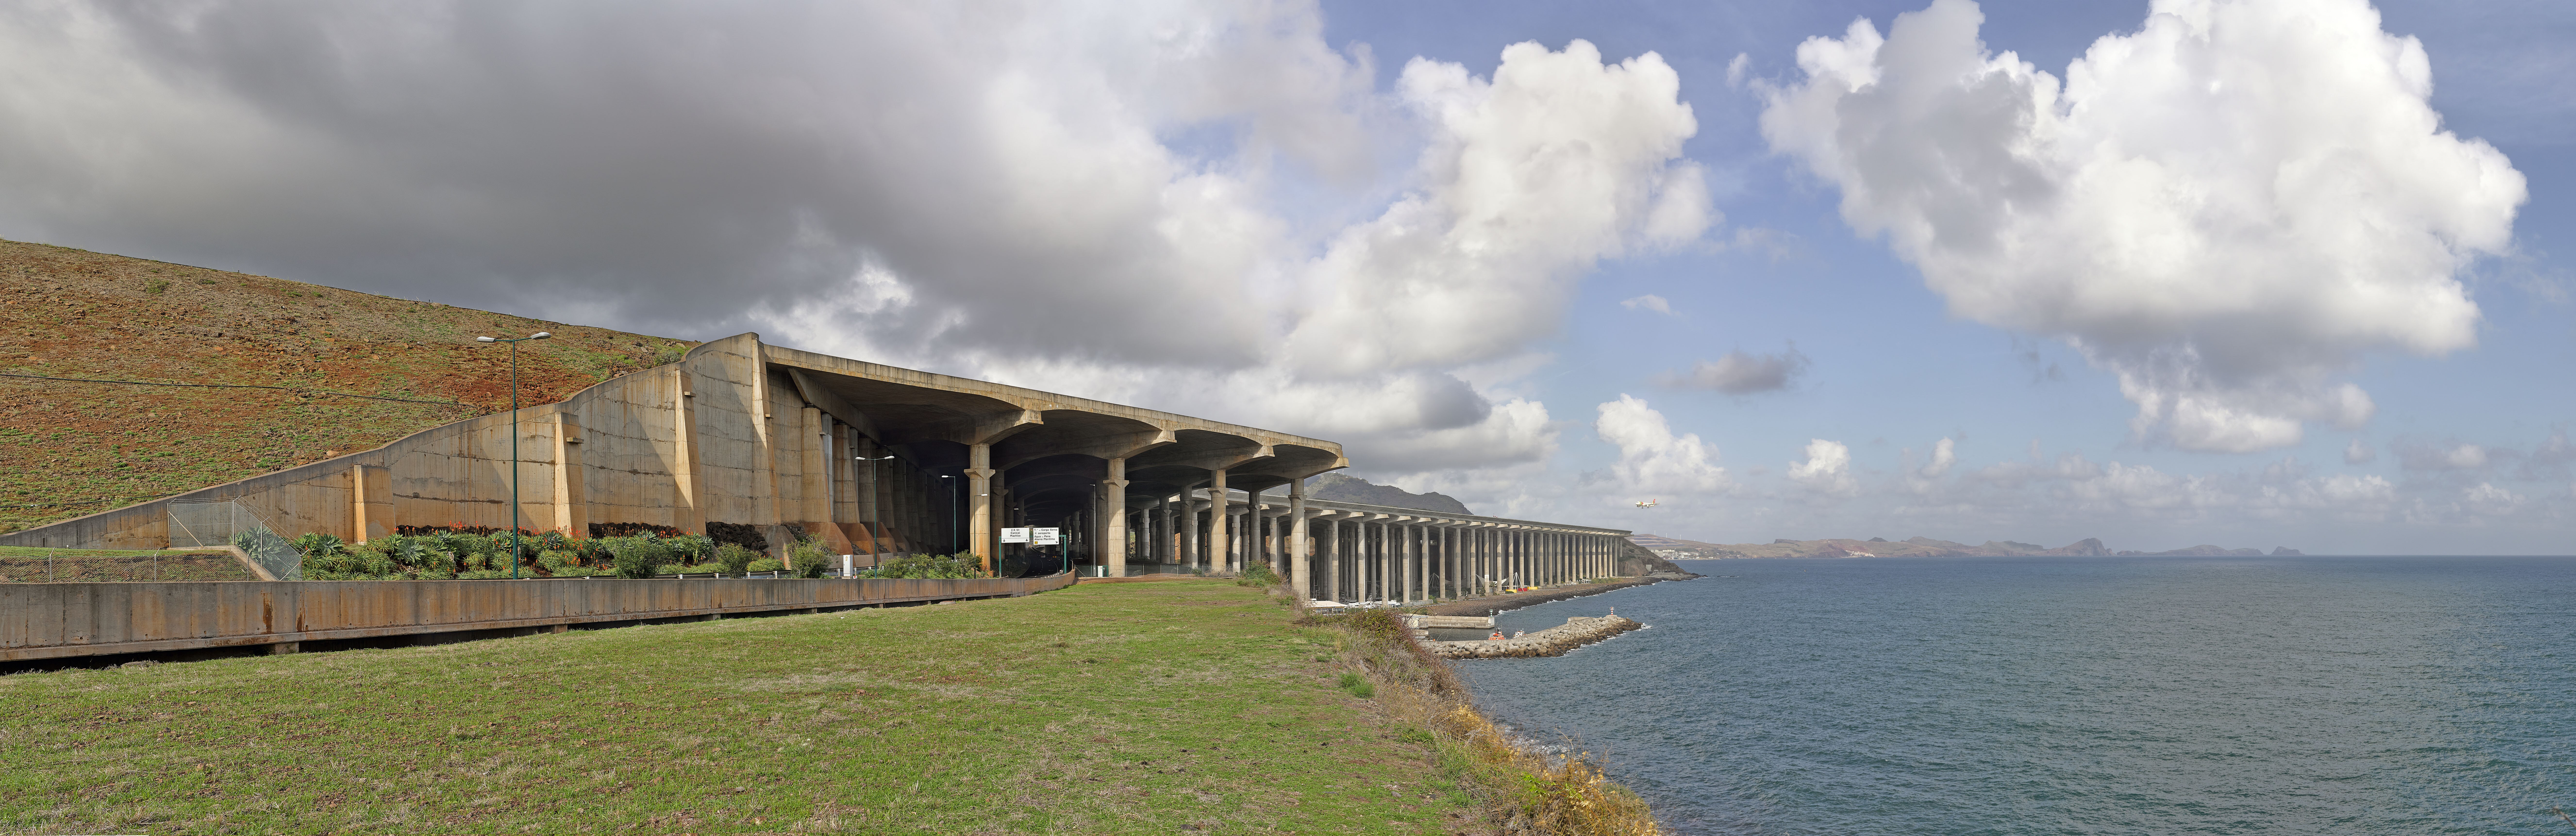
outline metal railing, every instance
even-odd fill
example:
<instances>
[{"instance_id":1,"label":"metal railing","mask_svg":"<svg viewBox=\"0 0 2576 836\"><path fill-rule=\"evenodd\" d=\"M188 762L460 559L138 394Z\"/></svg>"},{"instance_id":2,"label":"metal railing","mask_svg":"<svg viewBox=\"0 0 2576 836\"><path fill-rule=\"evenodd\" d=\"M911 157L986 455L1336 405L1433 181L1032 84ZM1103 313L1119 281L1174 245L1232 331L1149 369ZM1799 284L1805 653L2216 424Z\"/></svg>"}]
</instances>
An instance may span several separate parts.
<instances>
[{"instance_id":1,"label":"metal railing","mask_svg":"<svg viewBox=\"0 0 2576 836\"><path fill-rule=\"evenodd\" d=\"M303 579L301 568L302 555L258 515L236 501L220 500L167 503L170 546L174 548L237 546L263 569L280 581L299 581Z\"/></svg>"}]
</instances>

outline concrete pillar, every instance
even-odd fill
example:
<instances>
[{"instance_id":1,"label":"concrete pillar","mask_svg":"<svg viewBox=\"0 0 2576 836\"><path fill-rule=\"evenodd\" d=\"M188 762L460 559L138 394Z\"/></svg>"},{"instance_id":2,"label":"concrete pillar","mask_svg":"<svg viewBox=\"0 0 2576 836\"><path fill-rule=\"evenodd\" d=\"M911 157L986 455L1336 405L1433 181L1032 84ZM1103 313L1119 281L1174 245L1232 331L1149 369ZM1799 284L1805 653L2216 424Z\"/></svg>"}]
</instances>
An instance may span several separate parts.
<instances>
[{"instance_id":1,"label":"concrete pillar","mask_svg":"<svg viewBox=\"0 0 2576 836\"><path fill-rule=\"evenodd\" d=\"M539 523L540 527L562 530L570 537L586 537L589 512L585 491L584 436L577 415L559 411L552 414L553 456L553 486L552 499L555 512L550 525Z\"/></svg>"},{"instance_id":2,"label":"concrete pillar","mask_svg":"<svg viewBox=\"0 0 2576 836\"><path fill-rule=\"evenodd\" d=\"M691 533L705 533L703 481L700 477L697 434L691 377L682 362L671 367L671 384L678 392L678 408L673 410L672 451L668 460L672 470L672 526Z\"/></svg>"},{"instance_id":3,"label":"concrete pillar","mask_svg":"<svg viewBox=\"0 0 2576 836\"><path fill-rule=\"evenodd\" d=\"M1113 577L1125 577L1127 556L1127 518L1125 489L1129 482L1125 477L1125 458L1110 458L1107 468L1107 477L1101 484L1103 494L1104 522L1102 529L1105 538L1098 548L1106 557L1094 559L1106 566L1105 573Z\"/></svg>"},{"instance_id":4,"label":"concrete pillar","mask_svg":"<svg viewBox=\"0 0 2576 836\"><path fill-rule=\"evenodd\" d=\"M352 541L360 543L393 535L396 531L395 508L391 491L390 468L381 466L353 465L350 474L352 489ZM586 529L568 532L572 537L588 537Z\"/></svg>"},{"instance_id":5,"label":"concrete pillar","mask_svg":"<svg viewBox=\"0 0 2576 836\"><path fill-rule=\"evenodd\" d=\"M990 467L990 444L970 445L969 462L966 474L969 481L969 516L968 531L971 550L979 559L980 565L988 573L994 570L997 544L993 541L998 532L993 524L993 479L998 473Z\"/></svg>"},{"instance_id":6,"label":"concrete pillar","mask_svg":"<svg viewBox=\"0 0 2576 836\"><path fill-rule=\"evenodd\" d=\"M1425 600L1430 582L1426 535L1426 526L1418 523L1404 527L1404 545L1409 553L1406 557L1406 568L1410 577L1405 592L1405 601Z\"/></svg>"},{"instance_id":7,"label":"concrete pillar","mask_svg":"<svg viewBox=\"0 0 2576 836\"><path fill-rule=\"evenodd\" d=\"M1208 524L1209 558L1212 564L1230 560L1232 544L1228 537L1227 520L1231 504L1227 492L1227 472L1222 469L1210 471L1211 476L1209 493L1211 511ZM1225 567L1217 567L1210 571L1223 571Z\"/></svg>"},{"instance_id":8,"label":"concrete pillar","mask_svg":"<svg viewBox=\"0 0 2576 836\"><path fill-rule=\"evenodd\" d=\"M1405 562L1406 550L1404 526L1400 523L1390 522L1383 525L1381 532L1383 560L1385 568L1385 583L1386 601L1397 602L1407 601L1408 581Z\"/></svg>"},{"instance_id":9,"label":"concrete pillar","mask_svg":"<svg viewBox=\"0 0 2576 836\"><path fill-rule=\"evenodd\" d=\"M1191 495L1198 489L1190 487L1182 495L1182 510L1178 520L1180 531L1181 563L1203 572L1206 565L1202 545L1200 512L1203 503Z\"/></svg>"},{"instance_id":10,"label":"concrete pillar","mask_svg":"<svg viewBox=\"0 0 2576 836\"><path fill-rule=\"evenodd\" d=\"M1327 600L1338 602L1347 602L1340 587L1341 577L1339 570L1340 539L1339 534L1340 521L1333 519L1323 520L1322 532L1318 535L1318 545L1321 550L1321 583Z\"/></svg>"},{"instance_id":11,"label":"concrete pillar","mask_svg":"<svg viewBox=\"0 0 2576 836\"><path fill-rule=\"evenodd\" d=\"M1237 551L1240 556L1238 571L1248 571L1252 563L1265 558L1262 521L1260 510L1260 491L1247 489L1245 508L1237 537L1240 542Z\"/></svg>"},{"instance_id":12,"label":"concrete pillar","mask_svg":"<svg viewBox=\"0 0 2576 836\"><path fill-rule=\"evenodd\" d=\"M1456 546L1456 528L1444 525L1436 532L1442 569L1441 575L1442 581L1440 597L1454 599L1465 597L1460 579L1460 558Z\"/></svg>"},{"instance_id":13,"label":"concrete pillar","mask_svg":"<svg viewBox=\"0 0 2576 836\"><path fill-rule=\"evenodd\" d=\"M1309 533L1309 523L1306 513L1303 478L1290 482L1288 541L1289 545L1291 584L1300 600L1309 600L1312 596Z\"/></svg>"}]
</instances>

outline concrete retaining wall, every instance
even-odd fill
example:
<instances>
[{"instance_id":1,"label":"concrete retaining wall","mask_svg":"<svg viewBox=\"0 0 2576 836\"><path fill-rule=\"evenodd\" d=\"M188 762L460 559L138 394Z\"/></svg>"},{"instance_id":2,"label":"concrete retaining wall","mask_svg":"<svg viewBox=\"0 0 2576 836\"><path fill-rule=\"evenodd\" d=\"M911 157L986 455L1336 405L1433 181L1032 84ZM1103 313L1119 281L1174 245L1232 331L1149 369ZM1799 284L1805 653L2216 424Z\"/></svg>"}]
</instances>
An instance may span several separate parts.
<instances>
[{"instance_id":1,"label":"concrete retaining wall","mask_svg":"<svg viewBox=\"0 0 2576 836\"><path fill-rule=\"evenodd\" d=\"M616 580L366 581L0 584L0 661L165 651L711 615L741 614L967 598L1015 596L1071 586L1071 574L1035 578L962 580Z\"/></svg>"}]
</instances>

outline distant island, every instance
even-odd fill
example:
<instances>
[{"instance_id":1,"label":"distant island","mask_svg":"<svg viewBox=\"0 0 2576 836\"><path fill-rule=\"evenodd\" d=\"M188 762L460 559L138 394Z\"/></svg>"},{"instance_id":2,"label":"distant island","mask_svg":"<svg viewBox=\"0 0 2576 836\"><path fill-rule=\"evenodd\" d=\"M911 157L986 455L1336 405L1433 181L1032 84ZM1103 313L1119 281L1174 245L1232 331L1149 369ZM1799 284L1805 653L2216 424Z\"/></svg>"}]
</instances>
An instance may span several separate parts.
<instances>
[{"instance_id":1,"label":"distant island","mask_svg":"<svg viewBox=\"0 0 2576 836\"><path fill-rule=\"evenodd\" d=\"M2209 544L2158 552L2110 549L2098 539L2089 538L2056 548L2006 540L1990 540L1980 546L1922 537L1890 542L1884 538L1797 540L1778 539L1766 544L1714 544L1639 533L1630 540L1666 559L1865 557L2110 556L2302 556L2302 551L2279 546L2268 552L2251 548L2231 549Z\"/></svg>"}]
</instances>

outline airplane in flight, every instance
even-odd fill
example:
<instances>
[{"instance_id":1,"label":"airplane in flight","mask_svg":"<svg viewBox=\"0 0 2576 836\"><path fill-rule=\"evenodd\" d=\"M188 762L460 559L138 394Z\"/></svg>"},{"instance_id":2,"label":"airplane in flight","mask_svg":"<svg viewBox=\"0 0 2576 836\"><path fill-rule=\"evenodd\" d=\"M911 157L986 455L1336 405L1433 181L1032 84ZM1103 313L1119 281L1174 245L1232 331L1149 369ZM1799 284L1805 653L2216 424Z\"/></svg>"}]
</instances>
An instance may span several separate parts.
<instances>
[{"instance_id":1,"label":"airplane in flight","mask_svg":"<svg viewBox=\"0 0 2576 836\"><path fill-rule=\"evenodd\" d=\"M1633 503L1636 508L1643 509L1658 507L1658 499L1648 499L1650 500L1641 501Z\"/></svg>"}]
</instances>

